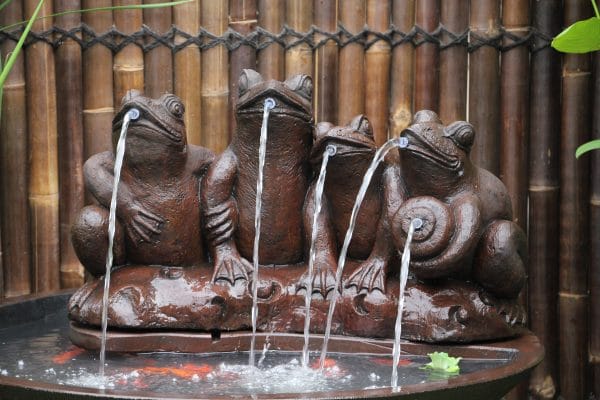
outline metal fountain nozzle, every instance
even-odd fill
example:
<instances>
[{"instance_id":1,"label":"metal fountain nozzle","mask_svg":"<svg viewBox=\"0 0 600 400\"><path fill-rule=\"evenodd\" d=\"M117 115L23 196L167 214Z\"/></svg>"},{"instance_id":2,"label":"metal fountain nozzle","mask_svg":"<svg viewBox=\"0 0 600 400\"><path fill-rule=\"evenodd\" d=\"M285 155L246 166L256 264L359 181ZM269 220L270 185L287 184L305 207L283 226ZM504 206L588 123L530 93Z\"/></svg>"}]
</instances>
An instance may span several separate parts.
<instances>
[{"instance_id":1,"label":"metal fountain nozzle","mask_svg":"<svg viewBox=\"0 0 600 400\"><path fill-rule=\"evenodd\" d=\"M407 148L409 143L408 138L403 136L398 138L398 147L402 149Z\"/></svg>"},{"instance_id":2,"label":"metal fountain nozzle","mask_svg":"<svg viewBox=\"0 0 600 400\"><path fill-rule=\"evenodd\" d=\"M330 157L335 155L337 151L337 147L334 145L327 145L326 148L326 150L328 154Z\"/></svg>"},{"instance_id":3,"label":"metal fountain nozzle","mask_svg":"<svg viewBox=\"0 0 600 400\"><path fill-rule=\"evenodd\" d=\"M275 100L274 99L269 97L270 98L265 99L265 103L264 104L265 108L269 110L274 108L276 104Z\"/></svg>"},{"instance_id":4,"label":"metal fountain nozzle","mask_svg":"<svg viewBox=\"0 0 600 400\"><path fill-rule=\"evenodd\" d=\"M136 108L131 108L127 113L127 115L129 115L130 120L133 121L134 121L140 118L140 111Z\"/></svg>"}]
</instances>

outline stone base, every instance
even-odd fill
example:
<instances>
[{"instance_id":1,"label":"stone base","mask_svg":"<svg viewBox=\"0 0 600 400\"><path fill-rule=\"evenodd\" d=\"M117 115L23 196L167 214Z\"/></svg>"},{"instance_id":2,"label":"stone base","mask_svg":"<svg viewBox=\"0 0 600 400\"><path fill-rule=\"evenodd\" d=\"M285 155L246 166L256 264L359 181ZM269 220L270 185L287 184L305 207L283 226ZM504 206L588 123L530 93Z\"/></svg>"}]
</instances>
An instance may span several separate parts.
<instances>
[{"instance_id":1,"label":"stone base","mask_svg":"<svg viewBox=\"0 0 600 400\"><path fill-rule=\"evenodd\" d=\"M207 265L185 268L134 265L122 267L112 272L109 301L108 324L113 329L143 331L153 330L209 332L217 336L224 331L241 331L251 329L250 313L252 302L250 288L248 282L237 280L235 286L215 284L211 282L212 267ZM411 280L407 284L403 317L402 338L430 342L467 342L502 339L519 335L525 331L525 311L516 301L498 301L482 293L482 289L470 283L461 281L423 282ZM355 288L345 289L337 302L331 334L377 338L393 338L399 286L397 277L389 277L385 295L379 291L357 293ZM306 270L305 264L291 266L261 267L259 274L259 299L258 330L264 332L302 333L304 324L304 291L297 292L296 283ZM100 326L103 288L103 278L87 283L72 296L68 305L70 319L83 326ZM311 305L311 332L323 334L329 301L314 296ZM345 276L349 276L358 264L348 261Z\"/></svg>"}]
</instances>

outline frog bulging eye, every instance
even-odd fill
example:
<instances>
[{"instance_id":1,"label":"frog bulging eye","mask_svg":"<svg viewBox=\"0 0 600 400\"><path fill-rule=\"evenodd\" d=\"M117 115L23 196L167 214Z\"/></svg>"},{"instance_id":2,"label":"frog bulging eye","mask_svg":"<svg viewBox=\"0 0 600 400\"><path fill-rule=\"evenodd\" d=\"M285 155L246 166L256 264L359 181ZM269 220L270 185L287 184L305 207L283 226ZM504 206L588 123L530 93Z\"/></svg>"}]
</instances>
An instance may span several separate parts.
<instances>
[{"instance_id":1,"label":"frog bulging eye","mask_svg":"<svg viewBox=\"0 0 600 400\"><path fill-rule=\"evenodd\" d=\"M183 104L180 99L176 96L172 95L168 95L163 99L163 103L166 109L174 116L178 118L182 118L185 112L185 108Z\"/></svg>"},{"instance_id":2,"label":"frog bulging eye","mask_svg":"<svg viewBox=\"0 0 600 400\"><path fill-rule=\"evenodd\" d=\"M303 97L308 100L312 100L313 87L313 83L311 77L306 75L297 75L285 81L285 85Z\"/></svg>"},{"instance_id":3,"label":"frog bulging eye","mask_svg":"<svg viewBox=\"0 0 600 400\"><path fill-rule=\"evenodd\" d=\"M450 138L458 147L462 149L467 153L469 153L474 141L475 136L475 132L473 126L469 123L465 121L457 121L447 126L444 130L444 136Z\"/></svg>"}]
</instances>

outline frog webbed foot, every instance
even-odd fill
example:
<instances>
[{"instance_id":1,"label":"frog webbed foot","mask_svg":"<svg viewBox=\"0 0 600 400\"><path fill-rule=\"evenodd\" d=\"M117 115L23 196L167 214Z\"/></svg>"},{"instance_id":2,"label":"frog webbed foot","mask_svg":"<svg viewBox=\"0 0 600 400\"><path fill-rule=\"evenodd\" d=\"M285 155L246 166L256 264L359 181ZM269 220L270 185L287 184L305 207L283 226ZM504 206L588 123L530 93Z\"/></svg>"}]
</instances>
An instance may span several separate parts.
<instances>
[{"instance_id":1,"label":"frog webbed foot","mask_svg":"<svg viewBox=\"0 0 600 400\"><path fill-rule=\"evenodd\" d=\"M213 282L218 283L224 281L234 285L236 280L240 279L245 280L249 280L249 277L253 270L252 264L241 256L235 248L225 245L217 249L214 262Z\"/></svg>"},{"instance_id":2,"label":"frog webbed foot","mask_svg":"<svg viewBox=\"0 0 600 400\"><path fill-rule=\"evenodd\" d=\"M348 288L354 286L356 287L358 292L365 290L368 292L378 290L385 294L385 282L387 266L387 261L378 257L371 257L362 263L348 279L345 285Z\"/></svg>"},{"instance_id":3,"label":"frog webbed foot","mask_svg":"<svg viewBox=\"0 0 600 400\"><path fill-rule=\"evenodd\" d=\"M323 261L315 260L314 271L313 270L312 282L309 281L309 276L308 271L302 275L298 284L297 285L297 292L303 289L307 291L310 282L312 286L312 294L320 294L325 300L328 294L335 289L336 281L335 271L332 266L335 265L335 260L332 259L327 261Z\"/></svg>"}]
</instances>

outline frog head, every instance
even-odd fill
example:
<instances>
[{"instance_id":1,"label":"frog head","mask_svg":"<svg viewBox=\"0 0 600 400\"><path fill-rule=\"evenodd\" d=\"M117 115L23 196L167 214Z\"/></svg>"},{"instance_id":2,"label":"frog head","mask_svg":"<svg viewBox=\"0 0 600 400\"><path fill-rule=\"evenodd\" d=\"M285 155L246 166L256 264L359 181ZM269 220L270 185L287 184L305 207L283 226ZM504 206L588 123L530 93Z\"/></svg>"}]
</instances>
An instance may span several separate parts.
<instances>
[{"instance_id":1,"label":"frog head","mask_svg":"<svg viewBox=\"0 0 600 400\"><path fill-rule=\"evenodd\" d=\"M466 121L457 121L447 126L443 125L436 113L424 109L415 114L412 124L400 134L408 140L408 146L402 151L401 158L402 174L412 195L440 194L438 197L448 194L453 191L475 173L469 155L475 136L474 128Z\"/></svg>"}]
</instances>

